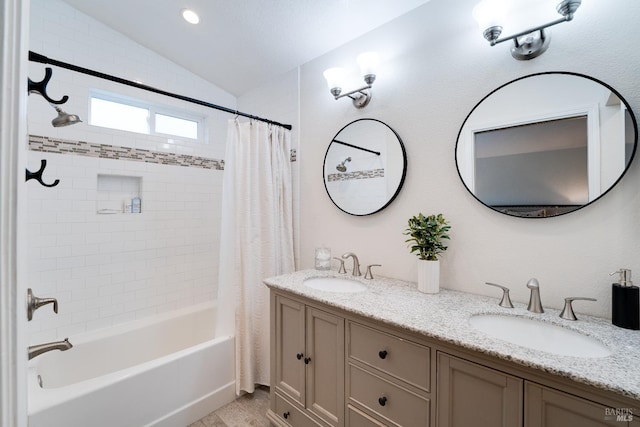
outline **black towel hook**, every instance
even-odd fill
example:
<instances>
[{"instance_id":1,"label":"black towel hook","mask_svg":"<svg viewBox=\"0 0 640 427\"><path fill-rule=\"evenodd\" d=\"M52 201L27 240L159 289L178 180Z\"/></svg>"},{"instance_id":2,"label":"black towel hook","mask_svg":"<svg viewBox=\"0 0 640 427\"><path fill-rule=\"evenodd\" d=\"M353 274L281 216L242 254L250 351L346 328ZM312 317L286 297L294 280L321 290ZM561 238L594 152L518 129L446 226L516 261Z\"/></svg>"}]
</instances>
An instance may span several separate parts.
<instances>
[{"instance_id":1,"label":"black towel hook","mask_svg":"<svg viewBox=\"0 0 640 427\"><path fill-rule=\"evenodd\" d=\"M67 102L69 98L67 95L64 95L61 100L57 101L49 97L46 92L47 86L52 76L52 69L49 67L45 67L45 76L43 80L39 82L34 82L28 77L28 93L38 93L44 97L47 101L53 104L63 104Z\"/></svg>"},{"instance_id":2,"label":"black towel hook","mask_svg":"<svg viewBox=\"0 0 640 427\"><path fill-rule=\"evenodd\" d=\"M34 179L38 181L42 186L48 187L54 187L58 185L61 180L57 179L51 184L44 183L42 179L42 175L46 167L47 163L47 159L42 159L40 169L36 172L32 172L26 169L26 177L25 182Z\"/></svg>"}]
</instances>

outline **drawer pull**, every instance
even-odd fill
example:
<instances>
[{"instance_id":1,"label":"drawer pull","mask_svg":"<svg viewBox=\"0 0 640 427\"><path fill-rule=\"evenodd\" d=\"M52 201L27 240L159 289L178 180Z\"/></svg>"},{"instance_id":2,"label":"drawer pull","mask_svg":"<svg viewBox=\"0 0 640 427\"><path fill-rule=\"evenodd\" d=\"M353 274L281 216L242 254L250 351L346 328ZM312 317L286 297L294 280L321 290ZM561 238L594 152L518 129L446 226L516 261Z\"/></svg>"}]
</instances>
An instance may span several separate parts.
<instances>
[{"instance_id":1,"label":"drawer pull","mask_svg":"<svg viewBox=\"0 0 640 427\"><path fill-rule=\"evenodd\" d=\"M304 363L308 365L311 361L311 358L305 358L304 361Z\"/></svg>"},{"instance_id":2,"label":"drawer pull","mask_svg":"<svg viewBox=\"0 0 640 427\"><path fill-rule=\"evenodd\" d=\"M288 419L290 415L290 412L288 411L284 413L283 416L286 419Z\"/></svg>"},{"instance_id":3,"label":"drawer pull","mask_svg":"<svg viewBox=\"0 0 640 427\"><path fill-rule=\"evenodd\" d=\"M300 360L302 359L304 355L302 354L304 353L298 353L296 356L297 359Z\"/></svg>"},{"instance_id":4,"label":"drawer pull","mask_svg":"<svg viewBox=\"0 0 640 427\"><path fill-rule=\"evenodd\" d=\"M378 354L380 359L386 359L386 358L388 354L389 353L385 350L382 350L381 352L380 350Z\"/></svg>"},{"instance_id":5,"label":"drawer pull","mask_svg":"<svg viewBox=\"0 0 640 427\"><path fill-rule=\"evenodd\" d=\"M380 406L385 406L387 401L387 397L383 396L378 399L378 402Z\"/></svg>"}]
</instances>

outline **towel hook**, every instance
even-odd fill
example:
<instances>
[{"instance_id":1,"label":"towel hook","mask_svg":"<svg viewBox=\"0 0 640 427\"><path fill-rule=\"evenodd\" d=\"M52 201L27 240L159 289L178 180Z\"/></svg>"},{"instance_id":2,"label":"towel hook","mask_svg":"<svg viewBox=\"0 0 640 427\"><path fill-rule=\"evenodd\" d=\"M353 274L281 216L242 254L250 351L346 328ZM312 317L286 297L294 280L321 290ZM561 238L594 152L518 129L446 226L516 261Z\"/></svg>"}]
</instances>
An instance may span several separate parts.
<instances>
[{"instance_id":1,"label":"towel hook","mask_svg":"<svg viewBox=\"0 0 640 427\"><path fill-rule=\"evenodd\" d=\"M49 187L54 187L58 185L61 180L57 179L51 184L47 184L43 182L42 175L46 167L47 163L47 159L42 159L40 169L36 172L32 172L26 169L26 177L25 182L34 179L38 181L42 186Z\"/></svg>"},{"instance_id":2,"label":"towel hook","mask_svg":"<svg viewBox=\"0 0 640 427\"><path fill-rule=\"evenodd\" d=\"M53 104L63 104L67 102L69 98L67 95L64 95L61 100L57 101L49 97L46 92L48 84L52 76L52 69L49 67L45 67L45 76L43 80L39 82L34 82L28 77L28 93L38 93L44 97L47 101Z\"/></svg>"}]
</instances>

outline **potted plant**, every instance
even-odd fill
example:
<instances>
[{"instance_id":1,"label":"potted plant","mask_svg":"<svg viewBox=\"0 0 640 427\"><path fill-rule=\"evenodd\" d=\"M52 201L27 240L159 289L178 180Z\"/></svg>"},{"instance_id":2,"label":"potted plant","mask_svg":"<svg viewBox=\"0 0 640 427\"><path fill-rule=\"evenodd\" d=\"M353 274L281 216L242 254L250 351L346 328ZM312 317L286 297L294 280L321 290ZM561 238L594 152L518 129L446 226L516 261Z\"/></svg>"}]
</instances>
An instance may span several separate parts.
<instances>
[{"instance_id":1,"label":"potted plant","mask_svg":"<svg viewBox=\"0 0 640 427\"><path fill-rule=\"evenodd\" d=\"M418 289L423 292L428 293L437 293L439 290L439 261L438 256L447 249L443 242L444 239L450 239L448 233L451 227L444 218L442 214L426 216L419 212L418 216L411 217L408 221L408 227L403 234L411 237L405 241L410 243L410 253L416 253L419 259L418 268Z\"/></svg>"}]
</instances>

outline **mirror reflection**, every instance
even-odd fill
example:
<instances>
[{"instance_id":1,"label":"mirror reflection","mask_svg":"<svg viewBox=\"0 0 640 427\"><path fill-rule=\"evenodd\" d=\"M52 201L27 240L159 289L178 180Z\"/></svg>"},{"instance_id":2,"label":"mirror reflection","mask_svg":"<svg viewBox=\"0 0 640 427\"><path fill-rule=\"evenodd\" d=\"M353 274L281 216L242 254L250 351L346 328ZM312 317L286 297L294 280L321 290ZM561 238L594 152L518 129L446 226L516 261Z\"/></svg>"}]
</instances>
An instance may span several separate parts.
<instances>
[{"instance_id":1,"label":"mirror reflection","mask_svg":"<svg viewBox=\"0 0 640 427\"><path fill-rule=\"evenodd\" d=\"M383 122L369 118L357 120L347 125L336 134L329 145L324 159L323 176L326 190L333 203L341 210L352 215L361 216L376 213L388 206L398 194L404 181L407 163L405 148L398 134Z\"/></svg>"},{"instance_id":2,"label":"mirror reflection","mask_svg":"<svg viewBox=\"0 0 640 427\"><path fill-rule=\"evenodd\" d=\"M537 74L517 79L493 91L476 105L464 122L459 133L456 149L456 162L459 174L467 189L481 202L491 208L505 214L522 217L543 217L556 216L576 210L598 199L614 186L625 173L634 155L637 141L637 127L635 119L627 103L613 88L592 78L578 74L557 72Z\"/></svg>"}]
</instances>

